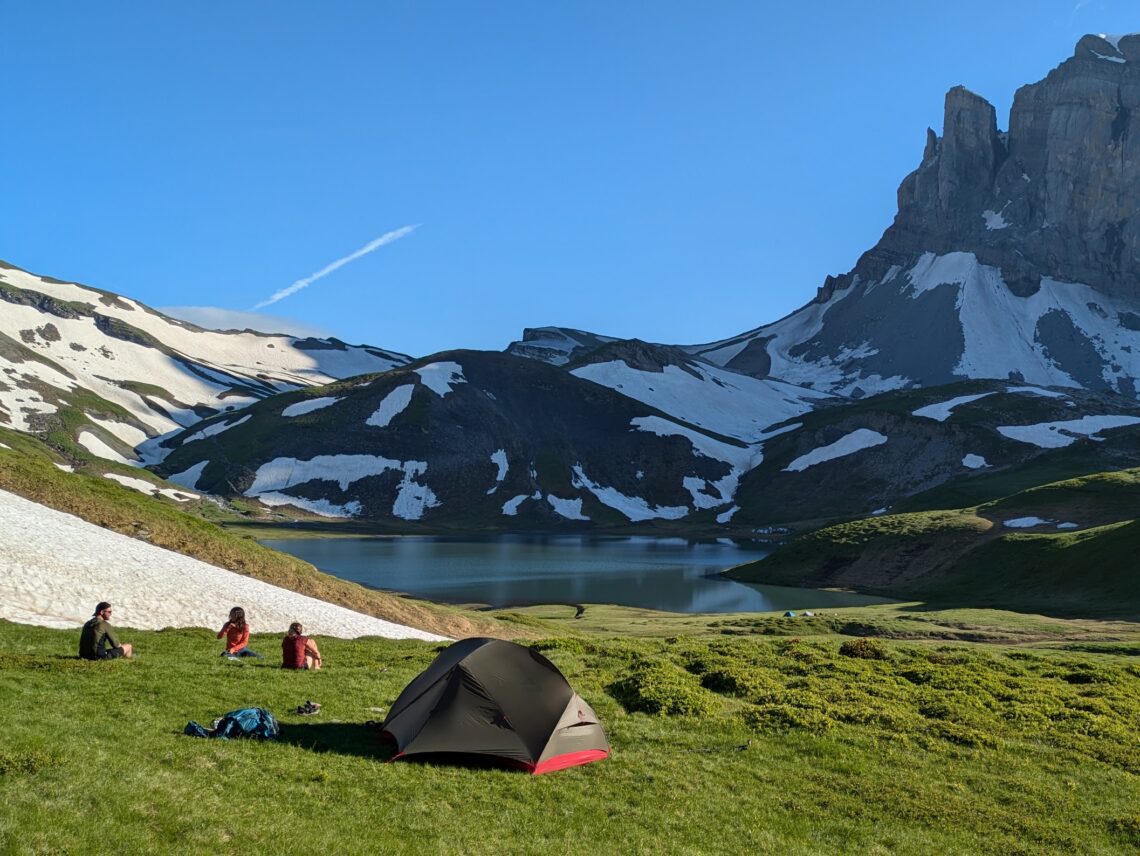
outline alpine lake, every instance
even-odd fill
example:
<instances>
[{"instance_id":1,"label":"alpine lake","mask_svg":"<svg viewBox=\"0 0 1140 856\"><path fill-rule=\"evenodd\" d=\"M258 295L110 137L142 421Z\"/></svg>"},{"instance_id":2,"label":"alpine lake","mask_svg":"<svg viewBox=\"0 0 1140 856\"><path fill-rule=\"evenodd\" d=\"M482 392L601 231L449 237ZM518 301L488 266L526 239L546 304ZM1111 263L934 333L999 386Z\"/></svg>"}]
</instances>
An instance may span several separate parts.
<instances>
[{"instance_id":1,"label":"alpine lake","mask_svg":"<svg viewBox=\"0 0 1140 856\"><path fill-rule=\"evenodd\" d=\"M259 539L264 545L295 556L338 578L435 602L503 607L536 604L611 604L681 613L721 613L812 610L884 603L887 599L839 591L745 584L719 576L727 568L764 557L773 548L763 543L731 540L693 541L677 538L574 535L505 535L481 538L425 536Z\"/></svg>"}]
</instances>

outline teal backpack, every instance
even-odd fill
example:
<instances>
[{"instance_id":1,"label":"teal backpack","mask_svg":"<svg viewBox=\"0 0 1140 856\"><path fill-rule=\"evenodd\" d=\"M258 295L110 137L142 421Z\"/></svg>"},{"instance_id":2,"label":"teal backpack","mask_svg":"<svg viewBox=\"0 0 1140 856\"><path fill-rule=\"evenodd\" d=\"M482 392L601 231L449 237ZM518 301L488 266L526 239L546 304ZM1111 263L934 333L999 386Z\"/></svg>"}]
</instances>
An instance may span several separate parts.
<instances>
[{"instance_id":1,"label":"teal backpack","mask_svg":"<svg viewBox=\"0 0 1140 856\"><path fill-rule=\"evenodd\" d=\"M280 731L277 721L271 712L264 708L254 707L240 709L229 712L216 721L212 729L207 729L194 721L188 723L183 733L190 736L213 737L224 739L237 738L248 738L274 740L278 739Z\"/></svg>"}]
</instances>

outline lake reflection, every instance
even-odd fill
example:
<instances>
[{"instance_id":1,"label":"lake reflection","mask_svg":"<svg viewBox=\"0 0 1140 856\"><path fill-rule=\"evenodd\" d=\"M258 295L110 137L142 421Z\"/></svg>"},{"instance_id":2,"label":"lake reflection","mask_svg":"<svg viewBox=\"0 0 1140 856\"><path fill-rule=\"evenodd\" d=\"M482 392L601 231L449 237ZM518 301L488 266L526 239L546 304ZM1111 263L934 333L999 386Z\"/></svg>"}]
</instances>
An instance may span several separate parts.
<instances>
[{"instance_id":1,"label":"lake reflection","mask_svg":"<svg viewBox=\"0 0 1140 856\"><path fill-rule=\"evenodd\" d=\"M333 576L438 602L485 604L496 607L537 603L607 603L677 612L739 612L814 609L884 602L881 598L818 590L744 584L711 576L731 566L763 557L770 550L752 542L690 542L685 539L564 535L507 535L478 539L419 536L398 537L261 540L266 546L297 556Z\"/></svg>"}]
</instances>

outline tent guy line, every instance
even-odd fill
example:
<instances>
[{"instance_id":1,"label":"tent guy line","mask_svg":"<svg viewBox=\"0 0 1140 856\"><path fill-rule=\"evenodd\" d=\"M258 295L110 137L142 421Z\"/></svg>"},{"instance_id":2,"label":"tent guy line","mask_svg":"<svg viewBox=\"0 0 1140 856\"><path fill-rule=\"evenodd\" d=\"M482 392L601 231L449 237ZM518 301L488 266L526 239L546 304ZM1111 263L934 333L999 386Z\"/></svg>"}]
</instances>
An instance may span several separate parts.
<instances>
[{"instance_id":1,"label":"tent guy line","mask_svg":"<svg viewBox=\"0 0 1140 856\"><path fill-rule=\"evenodd\" d=\"M276 303L307 287L317 280L321 279L345 265L370 253L383 246L394 242L410 234L422 224L413 224L390 231L373 240L356 251L325 266L325 267L309 276L296 281L289 286L276 292L269 298L251 307L250 311L256 311Z\"/></svg>"}]
</instances>

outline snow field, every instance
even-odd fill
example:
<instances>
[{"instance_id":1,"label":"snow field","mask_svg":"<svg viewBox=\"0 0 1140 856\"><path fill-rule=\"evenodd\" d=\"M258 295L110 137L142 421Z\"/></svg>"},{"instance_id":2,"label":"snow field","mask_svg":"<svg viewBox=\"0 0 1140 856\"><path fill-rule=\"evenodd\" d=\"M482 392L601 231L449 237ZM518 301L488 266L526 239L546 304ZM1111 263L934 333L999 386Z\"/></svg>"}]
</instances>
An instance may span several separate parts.
<instances>
[{"instance_id":1,"label":"snow field","mask_svg":"<svg viewBox=\"0 0 1140 856\"><path fill-rule=\"evenodd\" d=\"M1121 415L1101 415L1099 416L1086 416L1076 420L1061 421L1022 426L1002 426L997 428L998 432L1011 439L1031 444L1043 448L1062 448L1070 445L1083 435L1092 439L1102 439L1095 436L1100 431L1140 424L1140 418Z\"/></svg>"},{"instance_id":2,"label":"snow field","mask_svg":"<svg viewBox=\"0 0 1140 856\"><path fill-rule=\"evenodd\" d=\"M415 384L406 384L391 390L380 403L376 410L366 421L367 425L375 427L387 427L393 418L404 410L410 402L415 388Z\"/></svg>"},{"instance_id":3,"label":"snow field","mask_svg":"<svg viewBox=\"0 0 1140 856\"><path fill-rule=\"evenodd\" d=\"M445 396L451 392L454 385L461 383L466 383L462 368L458 363L447 361L432 363L414 370L420 377L424 385L441 397Z\"/></svg>"},{"instance_id":4,"label":"snow field","mask_svg":"<svg viewBox=\"0 0 1140 856\"><path fill-rule=\"evenodd\" d=\"M860 428L842 437L838 440L826 446L815 449L797 458L784 468L783 472L800 472L820 463L846 456L887 442L887 437L870 429Z\"/></svg>"},{"instance_id":5,"label":"snow field","mask_svg":"<svg viewBox=\"0 0 1140 856\"><path fill-rule=\"evenodd\" d=\"M328 407L340 401L341 397L319 397L295 403L285 407L281 413L282 417L295 417Z\"/></svg>"},{"instance_id":6,"label":"snow field","mask_svg":"<svg viewBox=\"0 0 1140 856\"><path fill-rule=\"evenodd\" d=\"M77 628L89 618L96 603L105 599L115 606L114 625L125 628L220 627L232 605L245 607L254 632L285 632L292 621L302 621L310 633L345 638L369 636L439 640L443 637L362 614L237 574L102 528L0 490L0 598L0 618L21 623L60 628ZM123 633L124 641L132 641L128 633ZM261 652L272 658L274 651ZM145 648L136 652L146 657Z\"/></svg>"}]
</instances>

